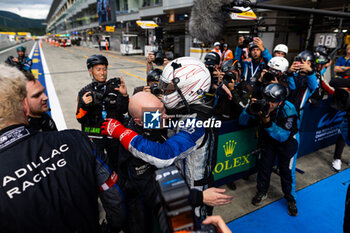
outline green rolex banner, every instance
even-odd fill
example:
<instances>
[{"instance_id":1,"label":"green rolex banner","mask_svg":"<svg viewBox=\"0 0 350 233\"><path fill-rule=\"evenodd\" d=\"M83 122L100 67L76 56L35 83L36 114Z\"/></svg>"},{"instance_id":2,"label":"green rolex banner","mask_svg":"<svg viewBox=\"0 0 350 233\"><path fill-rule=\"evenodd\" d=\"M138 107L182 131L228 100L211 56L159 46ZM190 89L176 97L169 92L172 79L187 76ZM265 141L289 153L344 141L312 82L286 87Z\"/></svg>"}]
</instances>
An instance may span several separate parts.
<instances>
[{"instance_id":1,"label":"green rolex banner","mask_svg":"<svg viewBox=\"0 0 350 233\"><path fill-rule=\"evenodd\" d=\"M258 141L255 135L255 128L251 127L237 131L219 135L218 139L217 154L217 163L215 167L213 172L215 181L219 180L232 175L246 171L255 167L256 165L256 156L252 152L256 150L258 146Z\"/></svg>"}]
</instances>

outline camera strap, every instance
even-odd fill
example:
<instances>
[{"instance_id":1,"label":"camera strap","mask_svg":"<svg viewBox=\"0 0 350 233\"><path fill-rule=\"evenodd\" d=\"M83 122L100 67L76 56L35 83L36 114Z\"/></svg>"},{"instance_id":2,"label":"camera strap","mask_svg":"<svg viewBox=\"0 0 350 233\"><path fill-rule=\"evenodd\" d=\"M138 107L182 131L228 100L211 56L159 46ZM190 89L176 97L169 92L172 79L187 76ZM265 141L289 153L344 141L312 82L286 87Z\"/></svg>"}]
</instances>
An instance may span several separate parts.
<instances>
[{"instance_id":1,"label":"camera strap","mask_svg":"<svg viewBox=\"0 0 350 233\"><path fill-rule=\"evenodd\" d=\"M103 91L103 95L107 94L106 93L106 88L107 90L106 83L101 84L103 83L96 82L96 85L94 85L94 89L97 91L101 91L101 90ZM105 100L103 99L101 103L102 103L102 110L101 112L103 120L106 120L107 118L107 113L105 105Z\"/></svg>"},{"instance_id":2,"label":"camera strap","mask_svg":"<svg viewBox=\"0 0 350 233\"><path fill-rule=\"evenodd\" d=\"M254 77L260 67L260 64L259 66L258 64L256 68L254 72L253 69L253 61L251 61L251 68L250 66L251 70L251 78Z\"/></svg>"}]
</instances>

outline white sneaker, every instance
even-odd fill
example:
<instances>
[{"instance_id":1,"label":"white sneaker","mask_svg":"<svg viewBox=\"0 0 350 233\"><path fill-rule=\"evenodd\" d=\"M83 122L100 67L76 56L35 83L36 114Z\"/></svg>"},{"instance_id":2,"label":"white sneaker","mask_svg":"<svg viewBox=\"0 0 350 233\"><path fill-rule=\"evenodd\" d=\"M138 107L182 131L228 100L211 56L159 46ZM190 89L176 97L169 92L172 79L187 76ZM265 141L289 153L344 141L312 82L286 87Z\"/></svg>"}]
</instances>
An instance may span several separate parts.
<instances>
[{"instance_id":1,"label":"white sneaker","mask_svg":"<svg viewBox=\"0 0 350 233\"><path fill-rule=\"evenodd\" d=\"M332 164L332 168L336 171L339 172L341 169L341 165L342 163L340 159L335 159L337 160L333 160Z\"/></svg>"}]
</instances>

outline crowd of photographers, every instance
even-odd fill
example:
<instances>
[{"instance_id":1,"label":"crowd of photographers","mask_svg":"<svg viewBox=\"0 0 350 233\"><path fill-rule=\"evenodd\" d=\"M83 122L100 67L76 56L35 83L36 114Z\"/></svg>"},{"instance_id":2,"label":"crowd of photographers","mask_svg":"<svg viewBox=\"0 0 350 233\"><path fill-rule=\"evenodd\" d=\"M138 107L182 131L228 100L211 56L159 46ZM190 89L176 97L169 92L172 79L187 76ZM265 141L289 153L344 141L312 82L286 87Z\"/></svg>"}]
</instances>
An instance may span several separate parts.
<instances>
[{"instance_id":1,"label":"crowd of photographers","mask_svg":"<svg viewBox=\"0 0 350 233\"><path fill-rule=\"evenodd\" d=\"M289 62L286 58L289 48L283 44L276 45L271 54L264 46L263 41L258 37L252 37L247 35L238 37L238 43L234 53L229 48L228 44L221 42L215 42L213 50L205 55L204 62L205 66L209 70L211 78L211 84L208 92L204 94L203 101L213 108L212 116L222 121L236 120L241 125L254 124L259 126L257 131L261 152L258 169L257 180L257 192L252 201L252 205L260 205L267 196L271 174L274 166L277 165L281 179L282 190L287 201L288 215L297 216L298 212L295 191L295 167L298 149L300 144L299 129L304 110L304 105L308 102L316 106L327 95L335 95L332 102L332 106L339 110L348 111L348 92L341 89L349 85L346 79L349 75L350 46L346 46L346 56L338 58L333 71L337 74L331 81L331 87L323 75L332 63L329 49L324 46L318 46L312 51L302 51ZM331 165L333 170L341 171L341 157L347 138L344 134L339 134L336 144L333 161ZM161 77L161 69L156 69L158 74L154 76L153 71L148 72L147 81L160 80L153 77ZM148 64L155 60L152 52L148 58ZM151 85L158 85L153 83L149 85L151 93L155 94ZM235 188L234 183L228 187ZM162 93L160 88L158 93Z\"/></svg>"},{"instance_id":2,"label":"crowd of photographers","mask_svg":"<svg viewBox=\"0 0 350 233\"><path fill-rule=\"evenodd\" d=\"M16 165L20 159L6 161L7 167L2 166L0 170L4 188L8 183L15 185L1 196L1 205L10 213L6 217L10 220L18 210L25 204L26 215L30 214L31 218L16 225L0 225L9 232L20 232L25 228L37 232L97 232L97 196L99 196L106 214L107 224L103 224L103 232L172 232L189 229L199 232L215 232L215 227L206 224L212 224L223 232L230 232L220 216L211 216L213 207L231 203L233 197L225 194L225 189L213 188L213 172L216 162L216 147L218 131L215 127L203 127L203 121L213 122L235 120L241 125L257 125L258 133L260 152L257 180L257 191L252 200L252 205L260 205L266 199L273 167L277 164L289 216L298 216L295 192L295 171L296 157L299 145L299 129L305 103L317 104L323 97L325 92L342 97L337 106L344 111L350 106L344 106L344 92L340 92L329 86L323 75L332 62L327 47L319 46L313 51L301 51L290 63L286 58L288 47L283 44L276 45L271 55L259 37L240 36L234 52L224 43L216 42L212 51L205 56L203 63L197 59L189 57L175 58L171 52L154 51L149 54L147 61L147 84L134 89L133 96L129 97L123 78L114 78L107 80L108 60L102 55L92 55L87 60L87 68L92 82L79 91L76 117L85 136L75 131L58 132L51 118L45 113L48 109L43 87L30 73L30 65L24 64L26 79L26 96L23 90L23 76L11 68L2 67L3 71L0 75L5 88L0 90L5 102L18 101L22 103L11 111L12 115L5 115L9 107L0 110L1 118L10 119L1 124L0 153L30 153L24 169ZM349 72L350 45L345 57L338 59L334 70L340 78L332 81L335 87L350 87L349 82L344 81ZM339 136L332 166L338 172L341 168L340 157L347 138ZM34 194L34 200L46 199L45 216L37 213L31 205L26 205L26 200L31 200ZM152 112L151 122L159 116L161 120L159 127L147 129L144 111ZM185 123L165 128L160 125L168 121L180 121ZM45 222L39 231L34 223L40 218ZM10 57L7 63L12 66L19 61ZM20 99L11 100L8 93L18 95ZM38 135L36 131L57 131ZM79 200L84 191L91 194ZM16 83L8 79L12 72ZM18 89L10 89L5 85L15 85ZM56 186L61 186L61 191L53 192ZM50 151L50 157L41 157ZM22 99L28 99L29 106L25 103ZM48 219L55 215L55 222ZM39 167L38 174L31 175ZM32 128L27 128L28 120ZM35 188L40 183L39 191ZM56 173L49 172L58 169ZM59 230L53 231L53 226Z\"/></svg>"}]
</instances>

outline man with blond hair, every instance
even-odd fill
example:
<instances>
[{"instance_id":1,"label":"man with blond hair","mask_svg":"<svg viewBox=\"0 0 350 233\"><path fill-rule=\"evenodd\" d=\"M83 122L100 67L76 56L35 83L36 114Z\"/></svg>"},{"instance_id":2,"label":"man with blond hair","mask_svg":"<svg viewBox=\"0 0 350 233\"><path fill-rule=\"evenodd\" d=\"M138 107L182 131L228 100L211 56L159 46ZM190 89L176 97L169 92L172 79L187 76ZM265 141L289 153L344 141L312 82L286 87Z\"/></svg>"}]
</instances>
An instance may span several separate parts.
<instances>
[{"instance_id":1,"label":"man with blond hair","mask_svg":"<svg viewBox=\"0 0 350 233\"><path fill-rule=\"evenodd\" d=\"M113 231L118 232L125 217L122 206L122 197L118 185L121 181L115 173L111 173L104 161L106 157L102 154L96 154L94 146L84 134L76 130L72 130L45 132L32 131L28 126L27 116L29 112L26 89L26 78L17 68L0 65L0 155L1 159L0 168L0 226L1 232L21 233L25 232L48 233L60 233L77 232L82 233L99 232L98 195L100 197L106 212L108 222Z\"/></svg>"}]
</instances>

